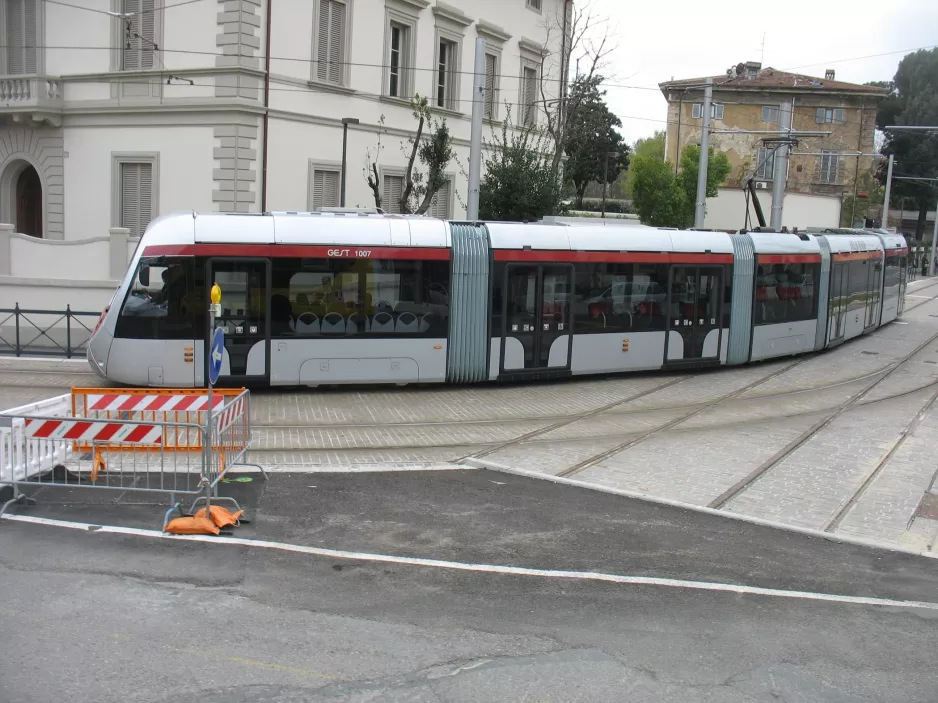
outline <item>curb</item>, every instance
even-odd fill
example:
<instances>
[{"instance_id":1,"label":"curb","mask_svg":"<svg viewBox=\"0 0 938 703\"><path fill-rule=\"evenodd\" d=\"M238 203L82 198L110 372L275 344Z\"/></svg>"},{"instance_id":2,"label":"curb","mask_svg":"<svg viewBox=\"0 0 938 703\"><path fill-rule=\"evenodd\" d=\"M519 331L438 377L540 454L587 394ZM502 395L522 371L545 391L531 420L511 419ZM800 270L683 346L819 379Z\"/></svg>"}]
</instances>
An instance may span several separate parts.
<instances>
[{"instance_id":1,"label":"curb","mask_svg":"<svg viewBox=\"0 0 938 703\"><path fill-rule=\"evenodd\" d=\"M631 498L654 504L663 505L748 523L821 539L832 542L885 550L938 560L938 552L917 550L887 542L833 534L814 529L799 527L783 523L710 508L689 503L652 496L634 491L606 487L587 482L513 467L482 459L466 458L463 463L483 469L522 476Z\"/></svg>"}]
</instances>

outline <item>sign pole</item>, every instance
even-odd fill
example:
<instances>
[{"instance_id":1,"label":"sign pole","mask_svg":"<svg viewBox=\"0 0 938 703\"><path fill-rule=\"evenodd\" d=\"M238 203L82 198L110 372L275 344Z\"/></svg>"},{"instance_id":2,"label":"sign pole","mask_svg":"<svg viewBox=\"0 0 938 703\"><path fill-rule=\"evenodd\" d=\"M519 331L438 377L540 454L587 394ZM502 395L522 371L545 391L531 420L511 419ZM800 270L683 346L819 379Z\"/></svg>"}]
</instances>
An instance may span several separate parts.
<instances>
[{"instance_id":1,"label":"sign pole","mask_svg":"<svg viewBox=\"0 0 938 703\"><path fill-rule=\"evenodd\" d=\"M221 302L222 292L216 281L212 287L210 293L209 317L211 333L211 339L208 351L208 382L206 424L203 440L203 464L205 468L203 472L203 479L209 482L206 488L206 516L210 518L211 482L205 475L212 469L214 440L213 433L213 388L218 379L221 367L224 345L224 332L223 328L215 329L216 317L221 314ZM217 483L215 489L217 491Z\"/></svg>"}]
</instances>

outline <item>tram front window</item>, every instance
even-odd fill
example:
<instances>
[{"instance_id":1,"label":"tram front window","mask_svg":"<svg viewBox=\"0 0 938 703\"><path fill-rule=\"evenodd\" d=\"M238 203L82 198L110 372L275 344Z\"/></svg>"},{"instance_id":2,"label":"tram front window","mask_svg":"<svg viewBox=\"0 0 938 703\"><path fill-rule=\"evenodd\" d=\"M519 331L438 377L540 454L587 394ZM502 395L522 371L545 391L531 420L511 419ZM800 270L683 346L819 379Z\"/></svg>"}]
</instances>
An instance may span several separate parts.
<instances>
[{"instance_id":1,"label":"tram front window","mask_svg":"<svg viewBox=\"0 0 938 703\"><path fill-rule=\"evenodd\" d=\"M193 338L195 327L195 313L197 309L193 259L184 257L151 257L142 259L121 309L114 335L120 338L147 339L184 339Z\"/></svg>"}]
</instances>

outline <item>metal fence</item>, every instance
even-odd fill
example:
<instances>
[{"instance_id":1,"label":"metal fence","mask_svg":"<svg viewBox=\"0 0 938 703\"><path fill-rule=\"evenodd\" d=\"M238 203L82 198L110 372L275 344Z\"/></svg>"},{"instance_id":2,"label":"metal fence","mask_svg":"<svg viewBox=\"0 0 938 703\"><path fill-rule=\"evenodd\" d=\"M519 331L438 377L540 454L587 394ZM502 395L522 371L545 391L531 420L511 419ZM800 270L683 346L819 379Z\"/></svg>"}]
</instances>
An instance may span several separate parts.
<instances>
[{"instance_id":1,"label":"metal fence","mask_svg":"<svg viewBox=\"0 0 938 703\"><path fill-rule=\"evenodd\" d=\"M0 308L0 355L64 356L68 358L84 355L95 325L101 314L100 312L75 311L68 305L65 310L21 309L17 302L13 308Z\"/></svg>"}]
</instances>

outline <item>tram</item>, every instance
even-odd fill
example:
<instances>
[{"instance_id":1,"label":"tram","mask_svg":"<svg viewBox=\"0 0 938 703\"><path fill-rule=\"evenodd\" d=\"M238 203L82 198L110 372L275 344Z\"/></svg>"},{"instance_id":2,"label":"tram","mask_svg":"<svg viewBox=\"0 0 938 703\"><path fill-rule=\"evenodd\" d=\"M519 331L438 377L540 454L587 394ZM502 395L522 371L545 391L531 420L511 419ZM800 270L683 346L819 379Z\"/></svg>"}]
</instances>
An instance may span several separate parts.
<instances>
[{"instance_id":1,"label":"tram","mask_svg":"<svg viewBox=\"0 0 938 703\"><path fill-rule=\"evenodd\" d=\"M636 225L481 223L451 222L423 217L339 212L246 214L184 213L165 215L151 222L138 244L127 273L101 317L88 344L88 361L97 374L121 384L198 388L207 382L206 350L212 333L207 313L209 288L216 281L222 289L222 313L214 323L226 330L220 384L314 386L341 384L473 383L491 381L552 379L578 375L741 364L826 349L873 330L902 315L909 250L904 237L874 230L840 230L817 233L738 233L672 230Z\"/></svg>"}]
</instances>

